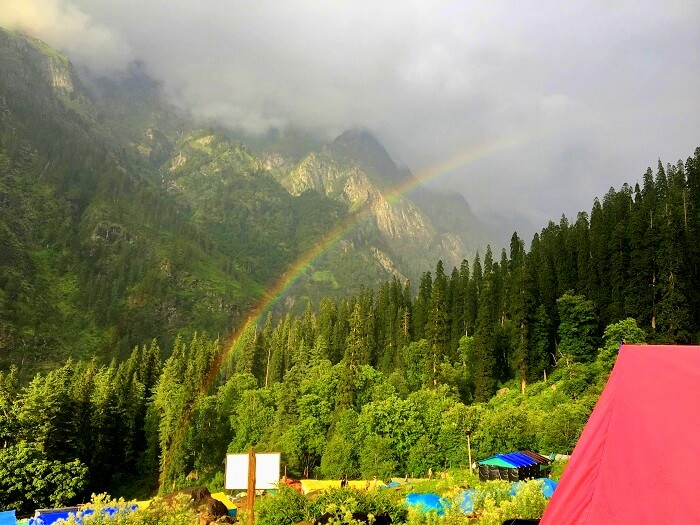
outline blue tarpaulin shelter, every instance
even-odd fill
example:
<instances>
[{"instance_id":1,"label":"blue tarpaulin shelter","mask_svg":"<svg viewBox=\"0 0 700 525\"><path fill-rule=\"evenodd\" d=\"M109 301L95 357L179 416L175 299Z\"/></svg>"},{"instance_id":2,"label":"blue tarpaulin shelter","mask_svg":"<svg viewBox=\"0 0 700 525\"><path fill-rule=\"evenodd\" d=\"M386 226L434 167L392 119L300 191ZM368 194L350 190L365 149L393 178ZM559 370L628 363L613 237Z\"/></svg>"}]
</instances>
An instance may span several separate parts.
<instances>
[{"instance_id":1,"label":"blue tarpaulin shelter","mask_svg":"<svg viewBox=\"0 0 700 525\"><path fill-rule=\"evenodd\" d=\"M10 510L8 511L0 511L0 525L16 525L16 510Z\"/></svg>"},{"instance_id":2,"label":"blue tarpaulin shelter","mask_svg":"<svg viewBox=\"0 0 700 525\"><path fill-rule=\"evenodd\" d=\"M481 481L494 480L502 479L513 482L531 478L541 477L543 473L543 466L547 466L552 462L549 458L528 450L523 451L500 454L478 461L479 471L479 477Z\"/></svg>"}]
</instances>

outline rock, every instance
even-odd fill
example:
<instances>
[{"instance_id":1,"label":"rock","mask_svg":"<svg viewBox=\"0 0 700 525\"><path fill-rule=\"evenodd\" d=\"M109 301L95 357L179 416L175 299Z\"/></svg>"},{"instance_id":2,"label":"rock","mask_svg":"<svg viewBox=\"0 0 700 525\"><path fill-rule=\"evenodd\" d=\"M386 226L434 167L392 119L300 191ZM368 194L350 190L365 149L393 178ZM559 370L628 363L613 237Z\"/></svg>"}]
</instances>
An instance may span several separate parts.
<instances>
[{"instance_id":1,"label":"rock","mask_svg":"<svg viewBox=\"0 0 700 525\"><path fill-rule=\"evenodd\" d=\"M199 525L207 525L211 523L216 521L216 518L211 514L207 511L206 510L204 511L199 513Z\"/></svg>"},{"instance_id":2,"label":"rock","mask_svg":"<svg viewBox=\"0 0 700 525\"><path fill-rule=\"evenodd\" d=\"M193 506L196 508L205 503L206 498L212 499L210 491L205 487L201 486L199 487L192 487L183 489L175 493L176 494L178 493L187 494L191 497Z\"/></svg>"},{"instance_id":3,"label":"rock","mask_svg":"<svg viewBox=\"0 0 700 525\"><path fill-rule=\"evenodd\" d=\"M206 507L206 511L208 512L217 518L229 515L228 514L228 510L226 506L220 501L209 496L204 499L202 504Z\"/></svg>"}]
</instances>

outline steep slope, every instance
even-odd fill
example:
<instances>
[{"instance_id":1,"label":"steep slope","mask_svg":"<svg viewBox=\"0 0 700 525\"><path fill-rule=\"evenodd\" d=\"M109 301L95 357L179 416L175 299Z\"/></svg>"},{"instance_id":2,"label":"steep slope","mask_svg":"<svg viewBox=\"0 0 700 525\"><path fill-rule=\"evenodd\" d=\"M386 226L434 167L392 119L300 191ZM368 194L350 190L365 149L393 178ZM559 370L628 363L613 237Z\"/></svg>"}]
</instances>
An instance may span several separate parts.
<instances>
[{"instance_id":1,"label":"steep slope","mask_svg":"<svg viewBox=\"0 0 700 525\"><path fill-rule=\"evenodd\" d=\"M471 257L478 248L486 244L483 229L462 196L457 194L439 194L423 188L416 188L406 195L400 188L412 186L410 172L397 166L377 140L366 131L353 130L344 133L329 144L307 155L291 169L275 171L281 183L295 196L310 189L343 203L351 214L366 205L372 206L372 217L362 226L381 248L382 260L391 262L391 267L414 280L437 259L442 259L446 267L459 266L464 257Z\"/></svg>"},{"instance_id":2,"label":"steep slope","mask_svg":"<svg viewBox=\"0 0 700 525\"><path fill-rule=\"evenodd\" d=\"M176 143L172 156L161 168L161 178L166 189L184 208L197 228L208 231L223 252L242 261L258 279L267 283L280 275L292 261L309 248L326 229L345 214L339 205L312 192L292 196L273 178L263 170L260 162L241 143L233 143L213 131L199 130L189 133Z\"/></svg>"},{"instance_id":3,"label":"steep slope","mask_svg":"<svg viewBox=\"0 0 700 525\"><path fill-rule=\"evenodd\" d=\"M183 329L225 334L257 301L266 287L302 258L307 263L280 307L305 308L307 301L353 293L392 277L415 279L438 258L456 266L474 250L461 228L463 222L477 223L463 199L452 199L447 207L443 198L418 190L422 199L398 195L396 190L411 173L397 167L382 146L367 132L351 131L322 146L310 134L299 130L274 131L252 143L257 155L224 131L196 130L186 113L165 103L159 88L138 64L112 78L95 78L85 71L78 74L66 57L33 38L0 29L0 251L0 368L24 361L27 372L69 356L122 355L134 345L157 336L165 344ZM318 241L335 226L347 223L366 203L373 211L327 247ZM456 210L457 221L440 215L448 207Z\"/></svg>"},{"instance_id":4,"label":"steep slope","mask_svg":"<svg viewBox=\"0 0 700 525\"><path fill-rule=\"evenodd\" d=\"M67 59L36 40L0 29L0 224L0 353L0 368L11 362L23 364L25 373L71 356L114 355L128 351L131 346L156 336L165 342L184 327L221 332L238 313L243 313L262 289L241 263L221 253L207 232L190 223L179 205L149 182L149 175L133 169L112 141L118 132L108 128L108 122L99 120L100 112Z\"/></svg>"},{"instance_id":5,"label":"steep slope","mask_svg":"<svg viewBox=\"0 0 700 525\"><path fill-rule=\"evenodd\" d=\"M66 57L37 40L0 28L0 253L0 369L11 363L23 364L24 374L73 356L121 356L135 345L157 336L164 347L183 329L225 334L258 300L264 289L347 214L343 206L312 190L292 196L244 146L210 130L192 131L187 116L163 103L158 87L137 67L111 79L80 78ZM328 251L316 259L301 278L291 301L305 307L300 295L316 301L328 292L340 294L387 278L392 268L373 245L355 234L342 243L339 252ZM352 247L354 243L373 247L359 256ZM326 269L335 266L332 276Z\"/></svg>"}]
</instances>

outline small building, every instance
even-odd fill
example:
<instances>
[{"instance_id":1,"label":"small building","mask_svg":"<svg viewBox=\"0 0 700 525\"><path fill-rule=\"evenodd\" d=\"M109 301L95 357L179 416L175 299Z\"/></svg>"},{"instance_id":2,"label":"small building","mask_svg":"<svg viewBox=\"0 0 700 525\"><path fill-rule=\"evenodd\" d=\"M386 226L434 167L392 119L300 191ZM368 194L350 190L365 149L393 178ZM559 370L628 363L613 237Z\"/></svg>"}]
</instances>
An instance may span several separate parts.
<instances>
[{"instance_id":1,"label":"small building","mask_svg":"<svg viewBox=\"0 0 700 525\"><path fill-rule=\"evenodd\" d=\"M504 480L512 482L533 478L537 478L546 476L549 470L551 462L549 458L528 450L513 452L505 454L500 454L478 461L479 480L483 481L494 480Z\"/></svg>"}]
</instances>

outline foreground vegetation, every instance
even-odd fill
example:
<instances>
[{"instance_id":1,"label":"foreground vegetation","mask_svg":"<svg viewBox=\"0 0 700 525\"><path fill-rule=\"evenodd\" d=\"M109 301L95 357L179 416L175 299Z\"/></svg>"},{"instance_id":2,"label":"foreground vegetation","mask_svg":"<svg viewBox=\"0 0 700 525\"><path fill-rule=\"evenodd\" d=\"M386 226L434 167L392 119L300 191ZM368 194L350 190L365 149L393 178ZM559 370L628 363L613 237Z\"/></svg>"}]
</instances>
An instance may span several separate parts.
<instances>
[{"instance_id":1,"label":"foreground vegetation","mask_svg":"<svg viewBox=\"0 0 700 525\"><path fill-rule=\"evenodd\" d=\"M144 497L159 485L163 492L190 485L206 484L214 490L223 487L222 461L226 452L242 452L252 445L259 451L282 451L285 471L291 476L356 477L416 476L469 464L465 430L470 429L473 458L525 447L550 453L570 451L597 398L615 358L619 340L640 341L645 336L632 319L608 327L605 345L590 365L562 361L545 382L532 383L523 393L516 382L508 384L487 403L464 404L458 390L446 384L413 390L367 365L357 367L347 384L348 364L320 360L290 369L289 380L260 388L252 374L211 370L214 355L221 351L219 343L196 335L188 345L179 341L161 371L156 344L137 348L130 359L118 365L99 366L94 362L71 362L21 388L11 374L0 374L0 505L25 512L83 499L92 491L109 489L127 495ZM355 395L347 397L348 386Z\"/></svg>"},{"instance_id":2,"label":"foreground vegetation","mask_svg":"<svg viewBox=\"0 0 700 525\"><path fill-rule=\"evenodd\" d=\"M232 346L198 333L162 349L156 341L137 347L123 362L72 361L21 386L16 368L0 374L1 505L33 509L107 490L169 491L190 484L222 485L224 453L243 451L253 446L260 451L281 451L289 475L304 477L412 475L467 465L466 430L471 432L475 458L524 447L546 452L570 452L607 378L620 342L696 342L698 330L698 289L691 285L699 269L695 236L700 218L700 152L695 157L645 176L644 187L608 193L602 204L596 202L590 220L582 213L574 226L552 223L534 238L529 253L515 234L510 251L495 262L491 251L447 275L439 262L434 273L425 272L415 297L410 285L394 279L379 288L336 302L328 299L299 317L272 318L245 334Z\"/></svg>"},{"instance_id":3,"label":"foreground vegetation","mask_svg":"<svg viewBox=\"0 0 700 525\"><path fill-rule=\"evenodd\" d=\"M258 525L292 525L299 522L325 520L329 523L348 524L359 524L362 517L367 516L371 520L377 517L390 517L394 524L421 525L466 523L484 525L499 524L509 518L539 518L547 504L539 481L529 481L521 484L514 494L509 482L478 482L476 476L466 471L455 471L445 478L434 481L424 481L391 489L358 490L350 488L338 488L306 496L285 485L274 491L256 499L255 520ZM197 509L193 509L188 495L181 495L171 498L154 498L147 507L131 511L132 503L122 500L114 500L105 495L93 496L92 501L76 516L69 519L67 523L140 525L153 523L188 524L200 523ZM439 494L445 508L443 515L406 505L406 495L411 492ZM472 488L470 509L466 511L460 507L466 487ZM238 519L244 523L247 519L246 509L240 509ZM102 509L110 509L110 514L104 513Z\"/></svg>"}]
</instances>

